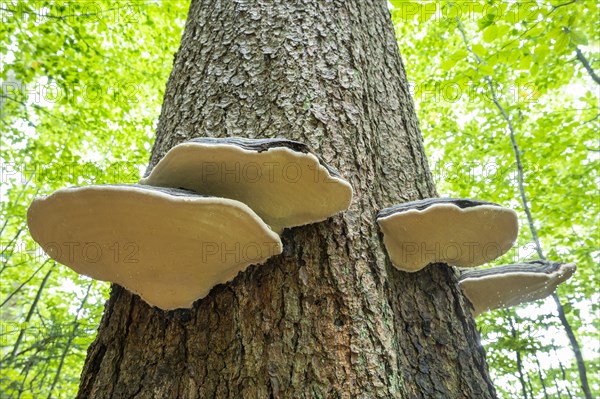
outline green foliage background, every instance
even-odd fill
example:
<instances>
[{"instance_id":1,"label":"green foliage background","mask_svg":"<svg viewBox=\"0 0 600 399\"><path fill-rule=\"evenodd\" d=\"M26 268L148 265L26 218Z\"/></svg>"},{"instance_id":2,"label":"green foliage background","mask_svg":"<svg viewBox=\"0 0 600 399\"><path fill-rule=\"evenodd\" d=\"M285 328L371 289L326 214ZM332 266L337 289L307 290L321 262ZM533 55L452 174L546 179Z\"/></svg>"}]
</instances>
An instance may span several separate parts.
<instances>
[{"instance_id":1,"label":"green foliage background","mask_svg":"<svg viewBox=\"0 0 600 399\"><path fill-rule=\"evenodd\" d=\"M165 86L179 42L189 3L184 1L110 2L29 2L12 1L0 3L1 81L1 189L0 342L2 365L0 388L3 398L74 398L87 347L93 339L109 289L107 284L91 281L48 259L30 238L26 226L26 210L32 199L68 185L137 182L147 163ZM508 120L523 164L523 186L544 254L551 259L577 262L579 271L557 291L582 350L593 395L600 395L598 324L598 157L598 116L599 84L593 80L582 59L595 71L600 70L600 35L597 29L598 4L592 0L417 2L395 0L389 4L402 56L411 83L432 170L441 195L482 198L510 206L522 216L518 246L497 263L511 263L537 257L520 193L515 155ZM583 397L576 363L552 299L531 305L487 313L478 319L490 366L500 396L537 398Z\"/></svg>"}]
</instances>

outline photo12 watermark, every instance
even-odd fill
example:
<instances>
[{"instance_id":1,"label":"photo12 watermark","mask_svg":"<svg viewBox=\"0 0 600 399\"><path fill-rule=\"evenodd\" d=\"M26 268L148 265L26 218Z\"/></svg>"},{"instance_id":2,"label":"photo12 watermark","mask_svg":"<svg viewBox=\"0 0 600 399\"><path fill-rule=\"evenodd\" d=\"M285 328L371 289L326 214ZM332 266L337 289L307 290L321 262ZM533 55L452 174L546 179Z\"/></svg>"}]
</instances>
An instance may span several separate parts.
<instances>
[{"instance_id":1,"label":"photo12 watermark","mask_svg":"<svg viewBox=\"0 0 600 399\"><path fill-rule=\"evenodd\" d=\"M487 85L477 82L470 81L464 82L409 82L410 93L416 102L421 102L441 104L455 104L463 102L471 103L478 102L483 98L487 101L493 102L493 100L488 94L490 89ZM504 84L495 83L494 89L497 99L512 104L530 104L537 103L541 94L536 84L532 82L522 82L524 83Z\"/></svg>"},{"instance_id":2,"label":"photo12 watermark","mask_svg":"<svg viewBox=\"0 0 600 399\"><path fill-rule=\"evenodd\" d=\"M436 183L456 183L461 182L474 184L479 182L492 183L517 183L519 180L519 171L518 166L515 162L503 163L485 160L472 160L474 161L452 162L439 161L431 163L431 171L433 179ZM545 169L549 167L545 164L526 161L522 166L524 180L530 182L534 182L544 175Z\"/></svg>"},{"instance_id":3,"label":"photo12 watermark","mask_svg":"<svg viewBox=\"0 0 600 399\"><path fill-rule=\"evenodd\" d=\"M0 346L6 347L14 344L19 336L21 336L21 342L30 340L37 343L48 347L65 345L59 340L74 336L74 323L44 323L37 321L12 321L0 320ZM94 336L97 330L97 325L88 324L79 320L77 323L76 336Z\"/></svg>"},{"instance_id":4,"label":"photo12 watermark","mask_svg":"<svg viewBox=\"0 0 600 399\"><path fill-rule=\"evenodd\" d=\"M213 242L202 242L201 247L201 255L200 259L203 264L223 263L234 263L238 264L245 263L253 263L273 256L278 253L279 244L274 242L251 242L243 243L237 242L233 243L212 241Z\"/></svg>"},{"instance_id":5,"label":"photo12 watermark","mask_svg":"<svg viewBox=\"0 0 600 399\"><path fill-rule=\"evenodd\" d=\"M87 1L9 1L0 2L0 22L7 23L17 20L24 24L28 22L37 24L54 23L61 21L72 24L77 23L93 24L97 23L118 24L136 24L144 22L143 13L145 8L155 3L150 1L123 1L109 2Z\"/></svg>"},{"instance_id":6,"label":"photo12 watermark","mask_svg":"<svg viewBox=\"0 0 600 399\"><path fill-rule=\"evenodd\" d=\"M194 178L197 183L220 183L271 184L308 182L317 183L336 183L335 179L324 172L320 166L293 161L283 162L234 162L205 162L199 163L194 171Z\"/></svg>"},{"instance_id":7,"label":"photo12 watermark","mask_svg":"<svg viewBox=\"0 0 600 399\"><path fill-rule=\"evenodd\" d=\"M82 83L67 85L58 83L53 81L45 83L34 82L25 84L15 80L11 81L3 81L1 88L0 104L4 104L11 101L28 104L42 105L57 104L62 102L73 103L87 103L92 104L103 103L126 104L138 103L143 93L141 85L137 82L127 81L105 82L88 84Z\"/></svg>"},{"instance_id":8,"label":"photo12 watermark","mask_svg":"<svg viewBox=\"0 0 600 399\"><path fill-rule=\"evenodd\" d=\"M34 243L22 241L14 241L0 242L0 249L8 266L30 262L42 263L50 259L55 259L66 264L137 264L153 260L159 252L154 245L141 245L132 240L126 240L120 241L108 239L103 241L50 241L41 245ZM179 239L167 245L167 251L189 252L195 255L187 261L198 265L227 263L232 264L252 263L262 261L279 253L279 243L272 241L265 242L253 241L235 241L197 240L191 239L186 244Z\"/></svg>"},{"instance_id":9,"label":"photo12 watermark","mask_svg":"<svg viewBox=\"0 0 600 399\"><path fill-rule=\"evenodd\" d=\"M421 1L397 0L391 0L395 20L412 21L416 20L423 21L449 22L456 21L457 18L463 21L471 21L478 22L483 18L487 18L491 21L501 18L511 23L516 23L523 20L531 19L535 19L541 12L545 12L548 8L546 4L534 1L515 1L509 0L489 2L468 0L442 3L442 2L430 0Z\"/></svg>"},{"instance_id":10,"label":"photo12 watermark","mask_svg":"<svg viewBox=\"0 0 600 399\"><path fill-rule=\"evenodd\" d=\"M9 183L22 185L32 182L40 184L64 183L73 184L115 183L135 183L140 179L146 166L131 162L55 162L43 163L34 161L29 163L22 163L0 162L0 182L5 184Z\"/></svg>"},{"instance_id":11,"label":"photo12 watermark","mask_svg":"<svg viewBox=\"0 0 600 399\"><path fill-rule=\"evenodd\" d=\"M139 263L139 245L131 241L122 242L116 241L105 242L89 241L65 241L61 242L55 241L48 242L43 245L21 241L17 242L9 241L0 243L0 247L6 258L10 258L10 263L6 262L9 268L12 264L21 264L29 262L33 262L42 263L50 259L59 259L64 262L71 263L79 262L92 263L97 263L108 262L116 264L123 263Z\"/></svg>"}]
</instances>

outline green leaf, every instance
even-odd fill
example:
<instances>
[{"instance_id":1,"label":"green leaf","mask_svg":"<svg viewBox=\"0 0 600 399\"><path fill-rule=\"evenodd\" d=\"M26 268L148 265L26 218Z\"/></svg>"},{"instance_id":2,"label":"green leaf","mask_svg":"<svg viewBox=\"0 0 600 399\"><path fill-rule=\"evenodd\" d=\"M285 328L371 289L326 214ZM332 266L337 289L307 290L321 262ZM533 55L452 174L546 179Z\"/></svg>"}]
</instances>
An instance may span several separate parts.
<instances>
[{"instance_id":1,"label":"green leaf","mask_svg":"<svg viewBox=\"0 0 600 399\"><path fill-rule=\"evenodd\" d=\"M453 58L449 58L449 59L444 60L441 65L441 68L444 70L449 70L453 68L456 64L458 60L458 59Z\"/></svg>"},{"instance_id":2,"label":"green leaf","mask_svg":"<svg viewBox=\"0 0 600 399\"><path fill-rule=\"evenodd\" d=\"M448 18L454 18L458 16L459 14L459 6L451 3L447 3L449 4L446 6L445 14L447 17Z\"/></svg>"},{"instance_id":3,"label":"green leaf","mask_svg":"<svg viewBox=\"0 0 600 399\"><path fill-rule=\"evenodd\" d=\"M545 44L540 44L535 48L534 53L538 58L538 60L543 61L547 55L550 51L549 47Z\"/></svg>"},{"instance_id":4,"label":"green leaf","mask_svg":"<svg viewBox=\"0 0 600 399\"><path fill-rule=\"evenodd\" d=\"M481 65L478 66L478 69L483 73L487 75L493 75L494 73L494 69L491 67L490 66L481 64Z\"/></svg>"},{"instance_id":5,"label":"green leaf","mask_svg":"<svg viewBox=\"0 0 600 399\"><path fill-rule=\"evenodd\" d=\"M536 76L540 68L540 64L538 63L533 63L530 68L530 75L534 77Z\"/></svg>"},{"instance_id":6,"label":"green leaf","mask_svg":"<svg viewBox=\"0 0 600 399\"><path fill-rule=\"evenodd\" d=\"M483 30L488 27L494 24L494 20L490 19L486 17L484 17L478 20L478 26L479 30Z\"/></svg>"},{"instance_id":7,"label":"green leaf","mask_svg":"<svg viewBox=\"0 0 600 399\"><path fill-rule=\"evenodd\" d=\"M533 58L529 55L525 55L520 58L519 69L529 69L530 66L533 60Z\"/></svg>"},{"instance_id":8,"label":"green leaf","mask_svg":"<svg viewBox=\"0 0 600 399\"><path fill-rule=\"evenodd\" d=\"M564 33L563 29L560 27L554 27L548 34L548 38L553 39L553 38L557 38Z\"/></svg>"},{"instance_id":9,"label":"green leaf","mask_svg":"<svg viewBox=\"0 0 600 399\"><path fill-rule=\"evenodd\" d=\"M588 45L588 41L587 38L584 33L575 30L571 30L570 33L571 40L577 45Z\"/></svg>"},{"instance_id":10,"label":"green leaf","mask_svg":"<svg viewBox=\"0 0 600 399\"><path fill-rule=\"evenodd\" d=\"M563 32L561 36L559 36L555 44L555 50L559 52L563 51L568 45L570 40L570 38L568 34Z\"/></svg>"},{"instance_id":11,"label":"green leaf","mask_svg":"<svg viewBox=\"0 0 600 399\"><path fill-rule=\"evenodd\" d=\"M480 44L474 44L472 47L473 52L478 55L481 56L485 56L486 52L486 51L485 47Z\"/></svg>"},{"instance_id":12,"label":"green leaf","mask_svg":"<svg viewBox=\"0 0 600 399\"><path fill-rule=\"evenodd\" d=\"M545 31L545 26L540 24L540 25L537 26L529 30L525 36L528 37L535 37L541 34Z\"/></svg>"},{"instance_id":13,"label":"green leaf","mask_svg":"<svg viewBox=\"0 0 600 399\"><path fill-rule=\"evenodd\" d=\"M493 42L496 38L498 34L498 30L496 26L497 25L491 25L487 27L483 33L483 38L487 43Z\"/></svg>"},{"instance_id":14,"label":"green leaf","mask_svg":"<svg viewBox=\"0 0 600 399\"><path fill-rule=\"evenodd\" d=\"M504 36L510 31L511 28L508 26L504 25L500 25L496 28L498 29L497 36L505 40L508 39Z\"/></svg>"}]
</instances>

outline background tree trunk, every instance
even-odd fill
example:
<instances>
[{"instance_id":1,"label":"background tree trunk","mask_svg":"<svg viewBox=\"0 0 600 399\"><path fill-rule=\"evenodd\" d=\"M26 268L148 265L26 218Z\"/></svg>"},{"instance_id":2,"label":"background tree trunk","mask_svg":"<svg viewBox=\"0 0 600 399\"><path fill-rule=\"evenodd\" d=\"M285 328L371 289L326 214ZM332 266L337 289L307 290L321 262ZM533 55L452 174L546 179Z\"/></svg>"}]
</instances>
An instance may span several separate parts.
<instances>
[{"instance_id":1,"label":"background tree trunk","mask_svg":"<svg viewBox=\"0 0 600 399\"><path fill-rule=\"evenodd\" d=\"M405 72L400 59L386 1L224 1L194 0L168 84L150 163L151 168L169 148L185 140L201 136L284 137L308 143L353 184L355 197L350 210L325 222L284 231L284 253L259 267L251 267L229 284L219 286L190 310L164 312L153 308L120 287L114 286L95 342L91 345L81 379L79 398L394 398L495 398L474 322L451 269L437 264L413 275L395 270L387 259L374 217L378 210L392 204L436 195L423 146Z\"/></svg>"}]
</instances>

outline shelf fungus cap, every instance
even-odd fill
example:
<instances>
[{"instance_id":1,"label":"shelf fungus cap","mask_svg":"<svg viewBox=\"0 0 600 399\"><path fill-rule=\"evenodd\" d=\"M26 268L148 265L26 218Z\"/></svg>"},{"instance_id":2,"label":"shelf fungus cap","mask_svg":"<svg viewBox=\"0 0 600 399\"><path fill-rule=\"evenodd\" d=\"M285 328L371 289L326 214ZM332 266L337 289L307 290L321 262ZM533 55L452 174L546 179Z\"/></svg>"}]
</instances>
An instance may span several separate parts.
<instances>
[{"instance_id":1,"label":"shelf fungus cap","mask_svg":"<svg viewBox=\"0 0 600 399\"><path fill-rule=\"evenodd\" d=\"M235 200L203 196L184 190L159 188L137 185L102 185L61 189L48 196L34 200L28 210L27 219L31 235L50 257L79 273L96 279L116 283L137 294L148 303L163 309L190 308L194 301L207 295L213 286L229 281L251 264L260 264L270 257L281 253L282 245L279 237L246 205Z\"/></svg>"},{"instance_id":2,"label":"shelf fungus cap","mask_svg":"<svg viewBox=\"0 0 600 399\"><path fill-rule=\"evenodd\" d=\"M441 262L460 267L475 267L493 260L505 253L513 246L518 234L518 219L515 212L491 202L465 199L443 198L434 198L409 202L381 210L376 217L384 237L384 244L394 266L402 271L415 272L432 263Z\"/></svg>"},{"instance_id":3,"label":"shelf fungus cap","mask_svg":"<svg viewBox=\"0 0 600 399\"><path fill-rule=\"evenodd\" d=\"M507 265L480 270L462 271L459 280L460 287L473 306L474 317L489 310L514 306L524 303L542 299L553 293L557 286L567 280L574 274L577 266L573 263L563 263L538 260L534 261L511 265Z\"/></svg>"},{"instance_id":4,"label":"shelf fungus cap","mask_svg":"<svg viewBox=\"0 0 600 399\"><path fill-rule=\"evenodd\" d=\"M184 188L203 194L235 199L248 205L275 231L279 233L285 228L319 222L347 209L352 199L352 187L335 169L324 162L303 143L284 139L204 138L198 138L177 145L170 149L141 183L154 186Z\"/></svg>"}]
</instances>

